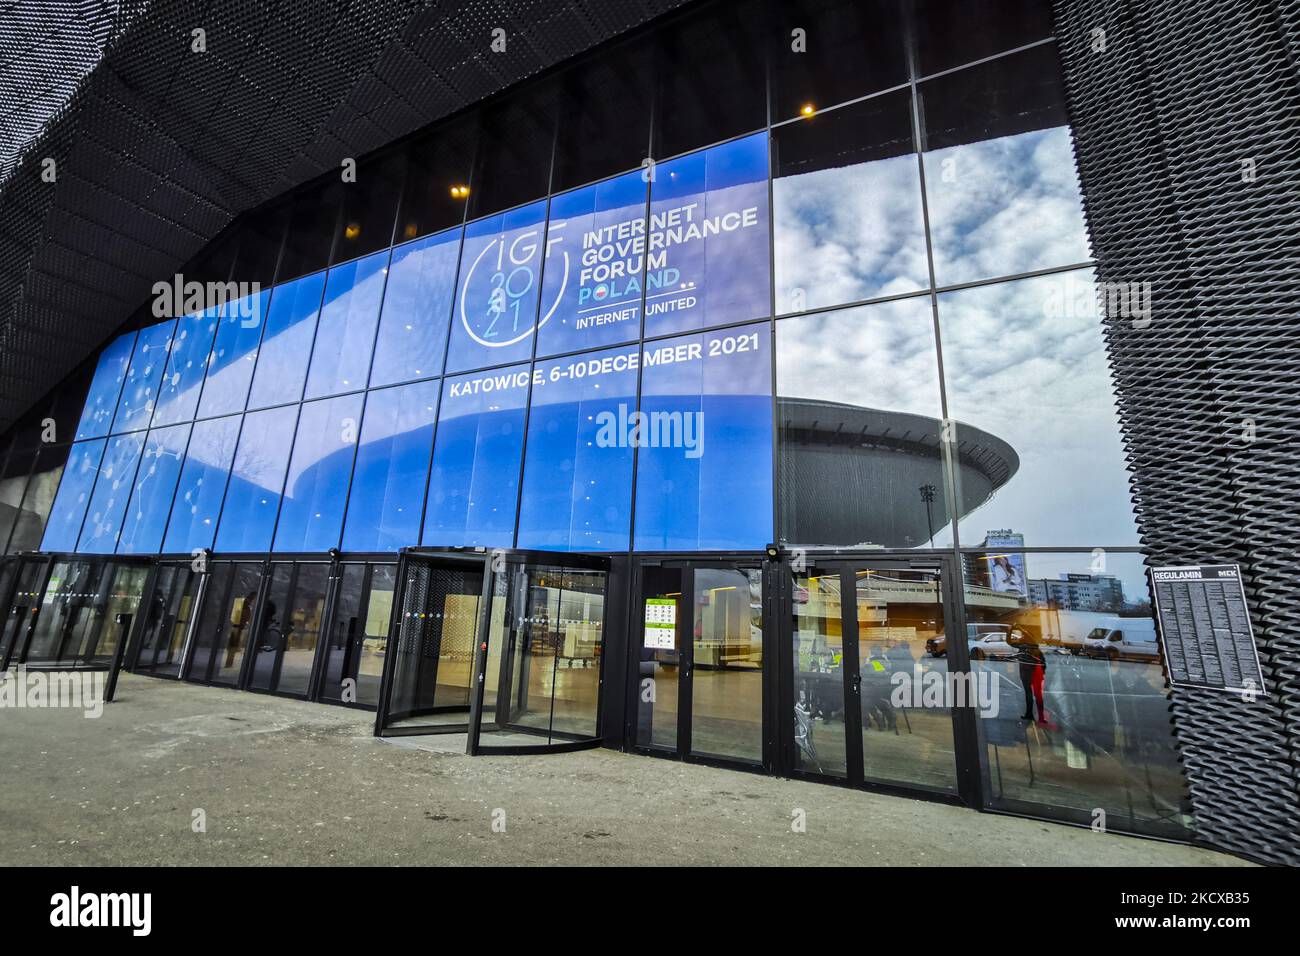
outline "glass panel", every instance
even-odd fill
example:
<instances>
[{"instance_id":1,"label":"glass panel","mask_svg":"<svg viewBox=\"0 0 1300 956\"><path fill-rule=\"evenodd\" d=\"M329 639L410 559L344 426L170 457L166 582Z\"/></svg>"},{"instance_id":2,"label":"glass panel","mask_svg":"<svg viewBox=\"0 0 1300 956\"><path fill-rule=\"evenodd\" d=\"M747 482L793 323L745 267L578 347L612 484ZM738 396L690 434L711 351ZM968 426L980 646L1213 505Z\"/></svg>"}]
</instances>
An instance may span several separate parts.
<instances>
[{"instance_id":1,"label":"glass panel","mask_svg":"<svg viewBox=\"0 0 1300 956\"><path fill-rule=\"evenodd\" d=\"M357 552L395 551L418 542L440 384L433 381L371 392L367 395L359 449L354 470L343 539L343 550Z\"/></svg>"},{"instance_id":2,"label":"glass panel","mask_svg":"<svg viewBox=\"0 0 1300 956\"><path fill-rule=\"evenodd\" d=\"M766 134L758 134L659 164L652 184L646 282L645 335L655 336L737 322L770 314L770 254L768 228L768 154Z\"/></svg>"},{"instance_id":3,"label":"glass panel","mask_svg":"<svg viewBox=\"0 0 1300 956\"><path fill-rule=\"evenodd\" d=\"M145 435L141 432L109 438L78 544L78 550L87 553L113 553L118 543L126 510L144 444Z\"/></svg>"},{"instance_id":4,"label":"glass panel","mask_svg":"<svg viewBox=\"0 0 1300 956\"><path fill-rule=\"evenodd\" d=\"M845 709L844 698L845 654L839 574L833 571L829 573L794 574L793 579L793 650L795 717L794 724L794 764L797 769L842 778L847 776Z\"/></svg>"},{"instance_id":5,"label":"glass panel","mask_svg":"<svg viewBox=\"0 0 1300 956\"><path fill-rule=\"evenodd\" d=\"M526 404L530 377L526 365L508 369L446 380L440 412L421 543L427 545L510 547L513 541Z\"/></svg>"},{"instance_id":6,"label":"glass panel","mask_svg":"<svg viewBox=\"0 0 1300 956\"><path fill-rule=\"evenodd\" d=\"M298 410L296 405L246 415L231 471L216 541L216 550L226 552L265 552L270 547L285 477L286 459L285 449L291 447Z\"/></svg>"},{"instance_id":7,"label":"glass panel","mask_svg":"<svg viewBox=\"0 0 1300 956\"><path fill-rule=\"evenodd\" d=\"M67 665L104 665L110 662L121 640L129 634L131 619L138 610L147 567L116 566L101 562L56 562L47 588L28 653L22 662Z\"/></svg>"},{"instance_id":8,"label":"glass panel","mask_svg":"<svg viewBox=\"0 0 1300 956\"><path fill-rule=\"evenodd\" d=\"M365 388L368 377L377 321L384 288L389 252L385 251L332 268L329 272L307 381L306 398L313 398Z\"/></svg>"},{"instance_id":9,"label":"glass panel","mask_svg":"<svg viewBox=\"0 0 1300 956\"><path fill-rule=\"evenodd\" d=\"M38 549L58 491L70 450L70 446L46 446L38 451L31 477L28 481L20 512L9 540L9 552L13 553Z\"/></svg>"},{"instance_id":10,"label":"glass panel","mask_svg":"<svg viewBox=\"0 0 1300 956\"><path fill-rule=\"evenodd\" d=\"M555 648L555 670L550 683L552 697L551 720L552 740L556 735L590 737L597 735L601 682L600 676L607 576L605 572L541 568L532 571L534 601L545 600L545 625L548 629L548 640ZM542 623L534 618L534 628Z\"/></svg>"},{"instance_id":11,"label":"glass panel","mask_svg":"<svg viewBox=\"0 0 1300 956\"><path fill-rule=\"evenodd\" d=\"M285 634L293 629L285 612L294 583L294 563L285 561L273 563L266 581L266 593L257 618L257 626L250 631L253 657L251 674L248 678L248 688L271 692L275 689L281 655L285 649Z\"/></svg>"},{"instance_id":12,"label":"glass panel","mask_svg":"<svg viewBox=\"0 0 1300 956\"><path fill-rule=\"evenodd\" d=\"M951 528L946 499L942 452L943 421L932 309L927 296L777 321L777 383L781 446L781 530L782 540L796 545L913 548L951 545ZM986 448L997 440L980 433ZM975 467L963 459L962 468Z\"/></svg>"},{"instance_id":13,"label":"glass panel","mask_svg":"<svg viewBox=\"0 0 1300 956\"><path fill-rule=\"evenodd\" d=\"M896 0L783 0L768 7L774 13L772 51L773 121L800 116L807 105L819 109L908 82L908 70L903 27Z\"/></svg>"},{"instance_id":14,"label":"glass panel","mask_svg":"<svg viewBox=\"0 0 1300 956\"><path fill-rule=\"evenodd\" d=\"M324 268L329 264L329 257L340 210L342 182L333 182L315 187L298 197L293 203L286 237L276 279L281 283Z\"/></svg>"},{"instance_id":15,"label":"glass panel","mask_svg":"<svg viewBox=\"0 0 1300 956\"><path fill-rule=\"evenodd\" d=\"M977 3L954 3L950 0L918 0L912 6L919 72L925 75L975 61L1046 38L1053 33L1051 4L1042 0L981 0Z\"/></svg>"},{"instance_id":16,"label":"glass panel","mask_svg":"<svg viewBox=\"0 0 1300 956\"><path fill-rule=\"evenodd\" d=\"M945 637L945 622L939 572L862 568L855 570L862 739L865 778L870 781L900 782L949 791L956 790L955 766L950 693L955 686L949 679L946 656L936 658L931 652Z\"/></svg>"},{"instance_id":17,"label":"glass panel","mask_svg":"<svg viewBox=\"0 0 1300 956\"><path fill-rule=\"evenodd\" d=\"M655 156L671 156L764 126L767 117L762 33L765 16L762 0L740 0L729 4L713 6L696 15L677 20L659 31L657 68L658 92L655 112Z\"/></svg>"},{"instance_id":18,"label":"glass panel","mask_svg":"<svg viewBox=\"0 0 1300 956\"><path fill-rule=\"evenodd\" d=\"M633 348L543 363L536 367L528 434L518 546L551 550L625 551L628 547L634 442L628 441L626 424L636 403L638 353Z\"/></svg>"},{"instance_id":19,"label":"glass panel","mask_svg":"<svg viewBox=\"0 0 1300 956\"><path fill-rule=\"evenodd\" d=\"M100 355L75 435L77 440L107 436L117 406L136 340L136 332L130 332L117 337Z\"/></svg>"},{"instance_id":20,"label":"glass panel","mask_svg":"<svg viewBox=\"0 0 1300 956\"><path fill-rule=\"evenodd\" d=\"M316 646L320 633L330 565L302 563L298 565L290 601L288 589L294 566L276 563L261 616L250 683L250 688L306 696Z\"/></svg>"},{"instance_id":21,"label":"glass panel","mask_svg":"<svg viewBox=\"0 0 1300 956\"><path fill-rule=\"evenodd\" d=\"M193 428L167 526L165 541L162 550L166 553L190 552L212 546L231 465L239 436L241 416L197 422Z\"/></svg>"},{"instance_id":22,"label":"glass panel","mask_svg":"<svg viewBox=\"0 0 1300 956\"><path fill-rule=\"evenodd\" d=\"M676 750L678 746L679 696L686 608L682 597L682 569L645 566L642 570L641 602L632 619L640 632L638 682L636 692L637 719L636 742L639 746Z\"/></svg>"},{"instance_id":23,"label":"glass panel","mask_svg":"<svg viewBox=\"0 0 1300 956\"><path fill-rule=\"evenodd\" d=\"M343 566L338 588L339 595L332 629L326 651L325 670L321 691L321 698L372 707L377 705L396 582L396 567L392 565L372 565L368 591L361 592L366 565L350 564Z\"/></svg>"},{"instance_id":24,"label":"glass panel","mask_svg":"<svg viewBox=\"0 0 1300 956\"><path fill-rule=\"evenodd\" d=\"M159 386L170 348L176 324L175 319L140 329L112 427L112 433L140 430L148 427L154 410Z\"/></svg>"},{"instance_id":25,"label":"glass panel","mask_svg":"<svg viewBox=\"0 0 1300 956\"><path fill-rule=\"evenodd\" d=\"M20 646L15 649L12 663L53 663L62 659L63 651L73 639L83 605L80 595L88 593L95 585L92 565L85 561L56 561L52 567L26 653Z\"/></svg>"},{"instance_id":26,"label":"glass panel","mask_svg":"<svg viewBox=\"0 0 1300 956\"><path fill-rule=\"evenodd\" d=\"M974 671L987 698L977 721L987 752L984 783L986 796L994 806L1032 811L1035 804L1076 811L1081 820L1094 821L1097 808L1105 810L1108 827L1185 838L1191 821L1186 809L1184 784L1171 732L1169 704L1142 556L1107 551L1102 562L1092 553L1059 554L1002 552L965 555L967 636Z\"/></svg>"},{"instance_id":27,"label":"glass panel","mask_svg":"<svg viewBox=\"0 0 1300 956\"><path fill-rule=\"evenodd\" d=\"M770 335L767 323L646 345L644 353L641 410L644 433L640 441L637 475L635 550L760 549L772 540L772 420Z\"/></svg>"},{"instance_id":28,"label":"glass panel","mask_svg":"<svg viewBox=\"0 0 1300 956\"><path fill-rule=\"evenodd\" d=\"M1025 546L1137 545L1138 541L1106 352L1091 272L1076 272L962 290L938 296L949 412L954 420L963 466L957 477L965 516L959 528L962 545L975 546L991 535L990 547L1008 546L1008 534Z\"/></svg>"},{"instance_id":29,"label":"glass panel","mask_svg":"<svg viewBox=\"0 0 1300 956\"><path fill-rule=\"evenodd\" d=\"M319 272L277 287L273 290L267 315L265 333L260 346L248 404L251 409L301 400L307 368L306 359L311 353L325 282L325 272Z\"/></svg>"},{"instance_id":30,"label":"glass panel","mask_svg":"<svg viewBox=\"0 0 1300 956\"><path fill-rule=\"evenodd\" d=\"M203 418L243 411L252 379L270 293L266 290L223 307L208 364L197 416Z\"/></svg>"},{"instance_id":31,"label":"glass panel","mask_svg":"<svg viewBox=\"0 0 1300 956\"><path fill-rule=\"evenodd\" d=\"M917 290L929 285L918 159L913 152L911 97L905 90L818 115L773 131L773 200L777 313L798 312Z\"/></svg>"},{"instance_id":32,"label":"glass panel","mask_svg":"<svg viewBox=\"0 0 1300 956\"><path fill-rule=\"evenodd\" d=\"M332 261L338 264L388 247L393 242L394 222L401 190L405 158L399 154L384 159L359 164L354 182L342 182L343 211L339 221Z\"/></svg>"},{"instance_id":33,"label":"glass panel","mask_svg":"<svg viewBox=\"0 0 1300 956\"><path fill-rule=\"evenodd\" d=\"M267 288L273 283L289 212L285 206L255 213L239 226L238 249L233 270L230 277L233 281L255 283Z\"/></svg>"},{"instance_id":34,"label":"glass panel","mask_svg":"<svg viewBox=\"0 0 1300 956\"><path fill-rule=\"evenodd\" d=\"M184 424L167 428L150 430L146 439L117 549L119 553L157 553L160 549L192 426Z\"/></svg>"},{"instance_id":35,"label":"glass panel","mask_svg":"<svg viewBox=\"0 0 1300 956\"><path fill-rule=\"evenodd\" d=\"M194 626L193 649L186 671L182 676L189 681L204 682L208 680L214 652L229 625L229 592L234 573L234 565L224 562L213 564L207 578L198 620Z\"/></svg>"},{"instance_id":36,"label":"glass panel","mask_svg":"<svg viewBox=\"0 0 1300 956\"><path fill-rule=\"evenodd\" d=\"M430 566L420 561L408 566L388 710L388 727L454 725L467 725L474 650L483 584L482 571Z\"/></svg>"},{"instance_id":37,"label":"glass panel","mask_svg":"<svg viewBox=\"0 0 1300 956\"><path fill-rule=\"evenodd\" d=\"M486 733L535 732L535 736L483 739L484 746L541 744L596 735L599 700L599 663L604 613L605 572L542 566L511 567L497 575L494 584L494 617L506 625L489 636L488 663L496 678L490 701L485 692L480 729Z\"/></svg>"},{"instance_id":38,"label":"glass panel","mask_svg":"<svg viewBox=\"0 0 1300 956\"><path fill-rule=\"evenodd\" d=\"M1047 45L924 82L919 86L926 137L924 167L936 280L940 286L1088 261L1090 254L1059 72L1054 47Z\"/></svg>"},{"instance_id":39,"label":"glass panel","mask_svg":"<svg viewBox=\"0 0 1300 956\"><path fill-rule=\"evenodd\" d=\"M219 321L219 309L215 307L198 314L184 316L179 319L162 380L152 423L155 427L193 420L198 403L211 348Z\"/></svg>"},{"instance_id":40,"label":"glass panel","mask_svg":"<svg viewBox=\"0 0 1300 956\"><path fill-rule=\"evenodd\" d=\"M22 501L27 488L29 476L36 457L33 451L20 451L15 449L0 459L4 463L0 470L0 549L8 543L12 529L22 518Z\"/></svg>"},{"instance_id":41,"label":"glass panel","mask_svg":"<svg viewBox=\"0 0 1300 956\"><path fill-rule=\"evenodd\" d=\"M695 603L693 633L691 752L758 763L762 761L763 719L762 573L758 570L699 568L694 570Z\"/></svg>"},{"instance_id":42,"label":"glass panel","mask_svg":"<svg viewBox=\"0 0 1300 956\"><path fill-rule=\"evenodd\" d=\"M545 196L548 190L554 134L555 90L552 84L544 83L513 95L484 110L472 184L469 216L476 219Z\"/></svg>"},{"instance_id":43,"label":"glass panel","mask_svg":"<svg viewBox=\"0 0 1300 956\"><path fill-rule=\"evenodd\" d=\"M644 277L646 186L639 171L552 198L549 217L542 302L555 304L544 317L539 330L538 355L547 355L581 350L634 340L639 336L642 287Z\"/></svg>"},{"instance_id":44,"label":"glass panel","mask_svg":"<svg viewBox=\"0 0 1300 956\"><path fill-rule=\"evenodd\" d=\"M254 633L256 596L262 574L262 565L251 564L236 564L231 589L225 601L221 606L223 613L217 624L219 629L214 643L215 649L211 682L234 686L238 681L245 653Z\"/></svg>"},{"instance_id":45,"label":"glass panel","mask_svg":"<svg viewBox=\"0 0 1300 956\"><path fill-rule=\"evenodd\" d=\"M541 267L546 202L541 202L472 223L466 227L459 272L459 289L452 324L446 369L452 371L486 367L529 358L532 354L531 335L536 324L538 309L538 273ZM549 311L555 302L545 304Z\"/></svg>"},{"instance_id":46,"label":"glass panel","mask_svg":"<svg viewBox=\"0 0 1300 956\"><path fill-rule=\"evenodd\" d=\"M79 660L101 665L111 664L121 642L129 640L133 618L138 614L149 569L145 566L129 566L117 565L106 568L105 579L111 581L108 591L97 598L93 612L95 620L78 652Z\"/></svg>"},{"instance_id":47,"label":"glass panel","mask_svg":"<svg viewBox=\"0 0 1300 956\"><path fill-rule=\"evenodd\" d=\"M363 395L357 394L302 405L284 490L283 502L275 535L274 550L300 552L324 551L338 546L361 416Z\"/></svg>"},{"instance_id":48,"label":"glass panel","mask_svg":"<svg viewBox=\"0 0 1300 956\"><path fill-rule=\"evenodd\" d=\"M652 51L649 42L638 40L584 60L560 78L562 105L560 110L552 185L553 192L588 183L625 170L638 168L649 153L651 102Z\"/></svg>"},{"instance_id":49,"label":"glass panel","mask_svg":"<svg viewBox=\"0 0 1300 956\"><path fill-rule=\"evenodd\" d=\"M104 438L73 445L60 482L41 545L41 550L54 552L75 550L88 503L106 444Z\"/></svg>"},{"instance_id":50,"label":"glass panel","mask_svg":"<svg viewBox=\"0 0 1300 956\"><path fill-rule=\"evenodd\" d=\"M83 365L58 386L51 408L47 412L38 404L32 411L40 413L41 420L34 442L23 444L21 426L15 434L16 448L28 448L49 442L66 443L77 437L78 426L85 410L94 370ZM52 426L43 420L47 416L53 420Z\"/></svg>"},{"instance_id":51,"label":"glass panel","mask_svg":"<svg viewBox=\"0 0 1300 956\"><path fill-rule=\"evenodd\" d=\"M3 622L3 630L0 634L0 663L12 644L16 644L13 651L15 662L22 650L22 643L25 639L33 613L39 609L40 589L46 566L44 561L20 561L12 599ZM4 600L4 595L0 593L0 600Z\"/></svg>"},{"instance_id":52,"label":"glass panel","mask_svg":"<svg viewBox=\"0 0 1300 956\"><path fill-rule=\"evenodd\" d=\"M370 380L371 387L441 375L455 287L461 234L458 229L443 232L395 248L392 253Z\"/></svg>"},{"instance_id":53,"label":"glass panel","mask_svg":"<svg viewBox=\"0 0 1300 956\"><path fill-rule=\"evenodd\" d=\"M470 171L477 133L477 116L472 115L465 119L442 125L433 133L417 139L411 146L407 177L399 217L398 240L408 240L460 225L464 220Z\"/></svg>"},{"instance_id":54,"label":"glass panel","mask_svg":"<svg viewBox=\"0 0 1300 956\"><path fill-rule=\"evenodd\" d=\"M201 577L187 565L159 566L157 583L142 633L141 646L134 669L160 676L178 676L187 631Z\"/></svg>"}]
</instances>

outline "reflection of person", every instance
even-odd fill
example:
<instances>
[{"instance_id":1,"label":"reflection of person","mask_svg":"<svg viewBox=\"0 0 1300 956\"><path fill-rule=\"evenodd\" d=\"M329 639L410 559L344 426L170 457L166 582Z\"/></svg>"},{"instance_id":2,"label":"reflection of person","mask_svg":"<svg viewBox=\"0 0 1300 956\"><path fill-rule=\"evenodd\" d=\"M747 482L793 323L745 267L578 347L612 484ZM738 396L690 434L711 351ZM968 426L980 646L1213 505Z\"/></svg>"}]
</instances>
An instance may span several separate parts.
<instances>
[{"instance_id":1,"label":"reflection of person","mask_svg":"<svg viewBox=\"0 0 1300 956\"><path fill-rule=\"evenodd\" d=\"M891 684L890 677L890 663L882 646L874 645L869 657L860 667L862 678L862 703L864 728L874 719L878 730L896 730L897 719L889 700Z\"/></svg>"},{"instance_id":2,"label":"reflection of person","mask_svg":"<svg viewBox=\"0 0 1300 956\"><path fill-rule=\"evenodd\" d=\"M232 620L231 634L227 646L224 667L228 668L233 666L236 653L242 648L242 634L251 623L252 607L256 596L256 592L249 592L243 600L236 615Z\"/></svg>"},{"instance_id":3,"label":"reflection of person","mask_svg":"<svg viewBox=\"0 0 1300 956\"><path fill-rule=\"evenodd\" d=\"M1014 628L1010 636L1010 643L1017 648L1016 660L1019 664L1019 675L1024 694L1025 710L1022 719L1030 720L1034 718L1034 704L1037 704L1038 721L1039 725L1047 725L1047 720L1044 704L1043 688L1047 663L1046 656L1029 629L1019 626Z\"/></svg>"}]
</instances>

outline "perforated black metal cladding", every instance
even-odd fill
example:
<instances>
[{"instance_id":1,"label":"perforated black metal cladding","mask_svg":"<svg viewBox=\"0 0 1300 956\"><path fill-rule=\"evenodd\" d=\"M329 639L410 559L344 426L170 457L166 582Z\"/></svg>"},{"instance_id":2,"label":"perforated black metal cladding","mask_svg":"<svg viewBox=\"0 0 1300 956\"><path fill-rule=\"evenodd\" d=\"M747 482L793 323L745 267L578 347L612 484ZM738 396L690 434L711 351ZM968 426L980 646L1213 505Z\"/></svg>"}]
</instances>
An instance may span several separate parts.
<instances>
[{"instance_id":1,"label":"perforated black metal cladding","mask_svg":"<svg viewBox=\"0 0 1300 956\"><path fill-rule=\"evenodd\" d=\"M1253 704L1234 695L1176 689L1172 711L1200 839L1219 847L1274 863L1300 864L1300 576L1295 544L1300 490L1300 346L1300 0L1056 0L1054 7L1085 203L1100 283L1151 283L1150 322L1109 316L1107 335L1142 539L1153 563L1236 562L1242 565L1268 692Z\"/></svg>"},{"instance_id":2,"label":"perforated black metal cladding","mask_svg":"<svg viewBox=\"0 0 1300 956\"><path fill-rule=\"evenodd\" d=\"M0 141L10 165L0 165L0 431L94 351L144 302L153 282L173 274L237 215L351 157L357 157L686 2L677 0L233 0L54 0L62 12L55 30L45 3L0 1L0 91L41 88L42 94L0 103ZM506 30L506 52L490 52L491 31ZM41 180L45 158L55 159L56 182ZM206 53L192 52L196 29L203 29Z\"/></svg>"}]
</instances>

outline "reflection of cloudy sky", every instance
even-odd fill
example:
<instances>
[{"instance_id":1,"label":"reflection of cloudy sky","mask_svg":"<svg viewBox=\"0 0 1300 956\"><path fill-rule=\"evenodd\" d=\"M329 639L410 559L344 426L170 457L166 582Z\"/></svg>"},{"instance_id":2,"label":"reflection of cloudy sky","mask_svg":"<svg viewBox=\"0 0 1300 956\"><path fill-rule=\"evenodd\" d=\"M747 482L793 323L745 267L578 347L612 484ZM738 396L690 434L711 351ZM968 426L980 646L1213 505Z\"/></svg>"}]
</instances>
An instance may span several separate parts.
<instances>
[{"instance_id":1,"label":"reflection of cloudy sky","mask_svg":"<svg viewBox=\"0 0 1300 956\"><path fill-rule=\"evenodd\" d=\"M821 400L941 417L937 362L929 297L923 297L876 304L832 313L783 319L777 322L777 387L779 396Z\"/></svg>"},{"instance_id":2,"label":"reflection of cloudy sky","mask_svg":"<svg viewBox=\"0 0 1300 956\"><path fill-rule=\"evenodd\" d=\"M828 169L773 180L777 300L777 313L811 309L916 290L928 284L919 178L915 156L910 154L881 161ZM806 304L800 309L793 290L802 288Z\"/></svg>"},{"instance_id":3,"label":"reflection of cloudy sky","mask_svg":"<svg viewBox=\"0 0 1300 956\"><path fill-rule=\"evenodd\" d=\"M1090 270L945 293L938 298L949 414L958 421L973 424L1009 442L1020 456L1020 469L1010 482L961 524L963 544L979 544L987 530L1007 527L1023 533L1029 547L1137 544L1110 378Z\"/></svg>"},{"instance_id":4,"label":"reflection of cloudy sky","mask_svg":"<svg viewBox=\"0 0 1300 956\"><path fill-rule=\"evenodd\" d=\"M1087 261L1090 257L1068 128L1059 127L937 150L924 154L927 194L937 282L941 286Z\"/></svg>"}]
</instances>

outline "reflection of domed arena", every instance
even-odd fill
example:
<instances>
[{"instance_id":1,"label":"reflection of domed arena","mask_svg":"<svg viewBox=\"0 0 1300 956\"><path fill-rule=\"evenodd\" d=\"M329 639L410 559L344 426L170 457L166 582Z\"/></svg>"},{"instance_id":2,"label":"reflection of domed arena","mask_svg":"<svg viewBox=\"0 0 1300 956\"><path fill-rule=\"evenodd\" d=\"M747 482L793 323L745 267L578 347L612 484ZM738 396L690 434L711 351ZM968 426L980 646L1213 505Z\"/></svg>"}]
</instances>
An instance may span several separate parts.
<instances>
[{"instance_id":1,"label":"reflection of domed arena","mask_svg":"<svg viewBox=\"0 0 1300 956\"><path fill-rule=\"evenodd\" d=\"M941 420L925 416L801 398L778 399L783 491L787 503L787 539L792 544L900 548L921 547L951 520L943 488ZM978 508L1017 472L1020 458L1007 442L972 426L961 424L957 429L961 518ZM920 489L928 485L934 488L933 501L927 504Z\"/></svg>"}]
</instances>

